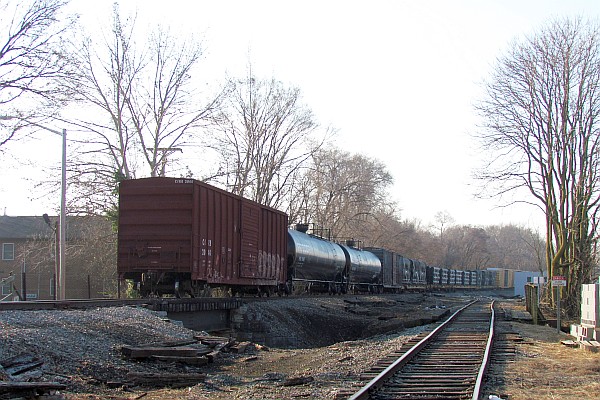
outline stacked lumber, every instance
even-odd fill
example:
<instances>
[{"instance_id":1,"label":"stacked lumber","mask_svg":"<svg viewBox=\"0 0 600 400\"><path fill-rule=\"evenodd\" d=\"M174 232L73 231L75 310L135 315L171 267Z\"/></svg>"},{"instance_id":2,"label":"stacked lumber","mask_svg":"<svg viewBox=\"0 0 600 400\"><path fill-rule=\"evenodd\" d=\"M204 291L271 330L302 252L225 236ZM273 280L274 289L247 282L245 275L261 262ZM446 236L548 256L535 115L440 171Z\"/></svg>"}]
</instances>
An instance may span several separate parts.
<instances>
[{"instance_id":1,"label":"stacked lumber","mask_svg":"<svg viewBox=\"0 0 600 400\"><path fill-rule=\"evenodd\" d=\"M592 340L588 341L589 340L583 340L579 342L579 347L584 350L591 352L597 353L600 349L600 343L596 341Z\"/></svg>"},{"instance_id":2,"label":"stacked lumber","mask_svg":"<svg viewBox=\"0 0 600 400\"><path fill-rule=\"evenodd\" d=\"M244 353L252 343L248 342L238 342L232 339L208 335L198 335L191 339L168 342L151 343L133 346L124 344L121 348L121 353L128 358L140 360L151 360L167 362L176 362L190 365L199 366L207 364L215 360L220 352Z\"/></svg>"},{"instance_id":3,"label":"stacked lumber","mask_svg":"<svg viewBox=\"0 0 600 400\"><path fill-rule=\"evenodd\" d=\"M563 340L562 339L561 344L567 347L574 348L578 347L578 343L572 340Z\"/></svg>"},{"instance_id":4,"label":"stacked lumber","mask_svg":"<svg viewBox=\"0 0 600 400\"><path fill-rule=\"evenodd\" d=\"M252 343L248 342L238 342L233 339L208 335L199 335L189 339L176 341L149 343L138 345L122 345L121 354L128 358L138 360L180 363L192 366L202 366L214 361L218 354L223 352L244 353ZM157 373L133 372L127 374L126 382L115 382L110 384L131 384L139 386L168 387L183 387L197 384L205 379L205 374L197 373Z\"/></svg>"},{"instance_id":5,"label":"stacked lumber","mask_svg":"<svg viewBox=\"0 0 600 400\"><path fill-rule=\"evenodd\" d=\"M168 362L177 362L190 365L204 365L209 363L210 361L207 355L213 351L207 347L176 346L171 347L155 345L131 346L125 345L121 347L121 353L125 356L132 359L147 359Z\"/></svg>"}]
</instances>

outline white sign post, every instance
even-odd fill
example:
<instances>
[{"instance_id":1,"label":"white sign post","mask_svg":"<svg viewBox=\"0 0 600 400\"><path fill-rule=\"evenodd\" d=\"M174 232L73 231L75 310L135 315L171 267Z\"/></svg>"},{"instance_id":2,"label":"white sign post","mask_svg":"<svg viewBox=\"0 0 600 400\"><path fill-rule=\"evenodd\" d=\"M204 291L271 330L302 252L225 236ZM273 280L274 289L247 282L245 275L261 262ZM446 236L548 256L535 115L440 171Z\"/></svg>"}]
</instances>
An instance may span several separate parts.
<instances>
[{"instance_id":1,"label":"white sign post","mask_svg":"<svg viewBox=\"0 0 600 400\"><path fill-rule=\"evenodd\" d=\"M566 277L562 276L553 276L552 279L552 287L556 287L557 295L557 332L560 333L560 287L566 287Z\"/></svg>"},{"instance_id":2,"label":"white sign post","mask_svg":"<svg viewBox=\"0 0 600 400\"><path fill-rule=\"evenodd\" d=\"M539 304L541 296L542 287L546 282L546 281L545 277L541 276L534 276L536 277L532 277L533 283L536 286L537 290L537 298L538 304Z\"/></svg>"}]
</instances>

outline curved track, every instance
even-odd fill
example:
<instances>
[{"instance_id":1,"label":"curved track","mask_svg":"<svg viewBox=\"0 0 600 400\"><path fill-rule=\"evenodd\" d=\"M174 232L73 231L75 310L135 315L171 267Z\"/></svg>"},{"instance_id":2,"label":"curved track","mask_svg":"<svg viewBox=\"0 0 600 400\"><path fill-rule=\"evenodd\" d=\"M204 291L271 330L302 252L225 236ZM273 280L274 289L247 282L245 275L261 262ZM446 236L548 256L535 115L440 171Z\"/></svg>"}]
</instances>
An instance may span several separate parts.
<instances>
[{"instance_id":1,"label":"curved track","mask_svg":"<svg viewBox=\"0 0 600 400\"><path fill-rule=\"evenodd\" d=\"M479 399L482 379L488 363L494 330L494 320L493 301L474 301L456 312L447 320L433 331L406 345L398 352L386 358L362 377L371 380L350 397L349 400L432 399Z\"/></svg>"}]
</instances>

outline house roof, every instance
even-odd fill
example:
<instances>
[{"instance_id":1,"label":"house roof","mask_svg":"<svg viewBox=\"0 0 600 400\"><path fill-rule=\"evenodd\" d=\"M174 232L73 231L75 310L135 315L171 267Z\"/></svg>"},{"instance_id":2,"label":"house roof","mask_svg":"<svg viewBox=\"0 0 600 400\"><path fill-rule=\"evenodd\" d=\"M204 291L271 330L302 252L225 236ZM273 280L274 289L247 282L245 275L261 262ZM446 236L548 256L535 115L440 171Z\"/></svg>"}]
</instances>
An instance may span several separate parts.
<instances>
[{"instance_id":1,"label":"house roof","mask_svg":"<svg viewBox=\"0 0 600 400\"><path fill-rule=\"evenodd\" d=\"M22 217L0 216L0 239L28 239L40 234L47 235L51 235L53 231L45 222L42 216L26 216Z\"/></svg>"},{"instance_id":2,"label":"house roof","mask_svg":"<svg viewBox=\"0 0 600 400\"><path fill-rule=\"evenodd\" d=\"M47 225L42 216L20 216L16 217L10 216L0 216L0 240L13 239L11 240L24 239L30 239L40 235L49 236L54 233L54 229ZM67 216L67 238L75 238L82 236L85 226L91 224L109 224L105 218L94 216ZM59 218L55 216L49 216L53 228Z\"/></svg>"}]
</instances>

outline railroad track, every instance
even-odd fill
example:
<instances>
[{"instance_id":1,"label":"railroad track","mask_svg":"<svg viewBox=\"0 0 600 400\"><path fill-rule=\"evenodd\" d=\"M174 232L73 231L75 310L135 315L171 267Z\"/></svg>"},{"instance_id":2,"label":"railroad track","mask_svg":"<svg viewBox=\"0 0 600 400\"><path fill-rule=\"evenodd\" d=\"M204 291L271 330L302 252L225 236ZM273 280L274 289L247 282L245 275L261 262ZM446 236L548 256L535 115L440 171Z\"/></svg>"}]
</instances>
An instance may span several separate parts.
<instances>
[{"instance_id":1,"label":"railroad track","mask_svg":"<svg viewBox=\"0 0 600 400\"><path fill-rule=\"evenodd\" d=\"M104 298L100 299L77 299L55 300L0 301L0 311L7 310L28 310L79 309L101 307L108 307L129 305L136 306L146 306L154 310L178 312L192 311L201 311L221 309L231 309L239 307L242 303L251 302L267 302L283 300L294 298L305 298L309 299L322 298L333 298L327 294L302 294L293 296L229 297L208 297L186 298L149 298L127 299ZM356 299L358 295L352 294L335 295L336 298Z\"/></svg>"},{"instance_id":2,"label":"railroad track","mask_svg":"<svg viewBox=\"0 0 600 400\"><path fill-rule=\"evenodd\" d=\"M40 310L50 310L79 309L103 307L132 306L143 306L157 311L176 312L191 312L202 311L225 310L233 309L239 307L242 303L242 299L232 298L200 298L190 299L159 298L155 299L80 299L58 300L46 300L11 302L0 302L0 311L13 310L27 310L31 311Z\"/></svg>"},{"instance_id":3,"label":"railroad track","mask_svg":"<svg viewBox=\"0 0 600 400\"><path fill-rule=\"evenodd\" d=\"M68 300L36 300L9 302L0 302L0 311L15 310L29 310L33 311L38 310L67 309L77 309L101 307L107 307L127 305L141 305L148 301L141 299L70 299Z\"/></svg>"},{"instance_id":4,"label":"railroad track","mask_svg":"<svg viewBox=\"0 0 600 400\"><path fill-rule=\"evenodd\" d=\"M482 381L490 356L492 339L494 332L494 318L493 301L474 301L457 311L447 320L431 332L422 334L403 346L400 350L386 357L370 370L361 376L361 380L368 381L360 389L349 395L349 400L434 399L479 399Z\"/></svg>"}]
</instances>

